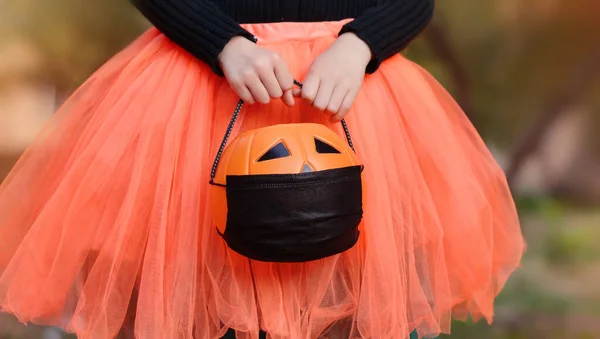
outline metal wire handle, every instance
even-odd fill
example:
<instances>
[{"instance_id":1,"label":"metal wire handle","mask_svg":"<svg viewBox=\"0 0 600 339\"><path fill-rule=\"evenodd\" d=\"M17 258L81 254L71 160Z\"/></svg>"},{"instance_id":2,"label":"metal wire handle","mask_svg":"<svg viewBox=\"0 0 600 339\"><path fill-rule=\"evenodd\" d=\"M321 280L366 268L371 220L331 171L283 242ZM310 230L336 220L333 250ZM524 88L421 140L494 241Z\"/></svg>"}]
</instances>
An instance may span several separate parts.
<instances>
[{"instance_id":1,"label":"metal wire handle","mask_svg":"<svg viewBox=\"0 0 600 339\"><path fill-rule=\"evenodd\" d=\"M236 121L242 108L244 103L241 98L238 102L221 143L212 166L210 177L210 183L214 184L215 177L217 168L228 140L231 134ZM348 144L351 149L355 151L349 130L347 125L344 119L342 119L341 122ZM294 84L302 89L302 83L294 79Z\"/></svg>"}]
</instances>

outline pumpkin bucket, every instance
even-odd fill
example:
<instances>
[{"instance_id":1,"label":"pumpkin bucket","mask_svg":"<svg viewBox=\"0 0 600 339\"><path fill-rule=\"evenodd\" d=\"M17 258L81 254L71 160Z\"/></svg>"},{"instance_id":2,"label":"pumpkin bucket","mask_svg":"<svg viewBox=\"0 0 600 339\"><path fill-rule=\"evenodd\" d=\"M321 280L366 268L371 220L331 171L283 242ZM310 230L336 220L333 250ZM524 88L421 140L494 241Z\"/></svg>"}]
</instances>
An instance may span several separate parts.
<instances>
[{"instance_id":1,"label":"pumpkin bucket","mask_svg":"<svg viewBox=\"0 0 600 339\"><path fill-rule=\"evenodd\" d=\"M362 218L362 167L354 151L346 124L342 121L347 138L347 143L325 125L308 123L275 125L248 131L238 136L226 147L227 141L242 105L240 101L230 123L214 163L211 175L211 201L213 217L218 231L232 250L251 259L267 262L304 262L320 259L346 251L355 245L359 236L358 227Z\"/></svg>"}]
</instances>

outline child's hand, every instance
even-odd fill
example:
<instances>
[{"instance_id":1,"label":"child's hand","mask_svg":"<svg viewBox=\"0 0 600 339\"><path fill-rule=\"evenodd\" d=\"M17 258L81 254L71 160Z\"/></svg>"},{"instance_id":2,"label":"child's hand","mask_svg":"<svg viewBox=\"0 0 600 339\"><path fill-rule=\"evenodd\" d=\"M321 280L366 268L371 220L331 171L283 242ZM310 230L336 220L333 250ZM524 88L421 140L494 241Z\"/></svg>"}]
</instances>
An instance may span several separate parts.
<instances>
[{"instance_id":1,"label":"child's hand","mask_svg":"<svg viewBox=\"0 0 600 339\"><path fill-rule=\"evenodd\" d=\"M269 103L271 98L281 98L286 105L293 106L294 100L292 92L293 78L286 63L277 53L260 47L243 37L234 37L225 47L219 56L219 62L226 78L232 88L244 102L251 104L258 102L264 104Z\"/></svg>"},{"instance_id":2,"label":"child's hand","mask_svg":"<svg viewBox=\"0 0 600 339\"><path fill-rule=\"evenodd\" d=\"M366 66L372 57L370 49L366 43L352 33L347 33L339 36L335 43L315 60L304 80L302 89L293 91L295 95L299 95L313 104L313 106L322 111L326 111L332 115L332 121L340 121L349 111L363 83Z\"/></svg>"}]
</instances>

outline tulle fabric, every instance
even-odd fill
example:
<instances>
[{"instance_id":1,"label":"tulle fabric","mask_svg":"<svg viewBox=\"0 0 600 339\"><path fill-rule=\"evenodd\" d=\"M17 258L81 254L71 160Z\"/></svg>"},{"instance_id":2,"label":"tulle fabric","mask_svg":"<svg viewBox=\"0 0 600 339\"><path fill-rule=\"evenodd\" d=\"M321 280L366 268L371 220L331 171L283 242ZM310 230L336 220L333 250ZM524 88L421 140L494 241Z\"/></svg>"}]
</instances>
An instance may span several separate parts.
<instances>
[{"instance_id":1,"label":"tulle fabric","mask_svg":"<svg viewBox=\"0 0 600 339\"><path fill-rule=\"evenodd\" d=\"M354 338L407 338L414 328L422 338L450 331L450 317L493 319L493 300L520 261L524 246L515 209L504 175L459 107L429 73L399 54L382 64L377 73L368 76L347 120L359 157L365 166L365 211L359 244L346 253L314 262L299 264L275 264L252 262L228 249L212 224L207 191L211 164L238 98L224 81L153 28L94 73L61 108L29 148L0 188L0 308L17 316L21 321L60 326L84 339L112 339L124 325L134 327L137 338L217 339L229 328L235 329L239 338L258 338L259 328L275 339ZM260 39L258 43L282 54L296 78L301 81L312 60L333 43L343 22L258 24L245 26ZM300 102L292 110L275 101L268 105L256 105L244 108L234 133L277 123L320 122L342 133L339 126L329 124L327 116Z\"/></svg>"}]
</instances>

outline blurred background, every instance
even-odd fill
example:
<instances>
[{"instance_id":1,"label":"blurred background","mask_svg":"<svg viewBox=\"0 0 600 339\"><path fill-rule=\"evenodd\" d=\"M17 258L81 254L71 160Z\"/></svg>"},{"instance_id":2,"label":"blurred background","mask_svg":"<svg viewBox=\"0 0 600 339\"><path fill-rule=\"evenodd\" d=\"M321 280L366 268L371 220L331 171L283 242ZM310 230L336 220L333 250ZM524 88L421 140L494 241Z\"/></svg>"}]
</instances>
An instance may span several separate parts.
<instances>
[{"instance_id":1,"label":"blurred background","mask_svg":"<svg viewBox=\"0 0 600 339\"><path fill-rule=\"evenodd\" d=\"M439 1L434 21L423 35L407 49L407 56L425 67L447 87L474 123L505 170L516 198L529 247L521 269L511 279L497 302L497 316L494 324L454 323L452 338L515 339L525 338L572 339L600 338L600 138L596 133L600 128L600 0L453 0ZM0 181L4 177L44 123L79 84L104 62L138 36L149 24L124 0L55 0L51 1L1 0L0 5ZM62 339L65 335L54 329L22 326L10 316L0 315L0 339Z\"/></svg>"}]
</instances>

